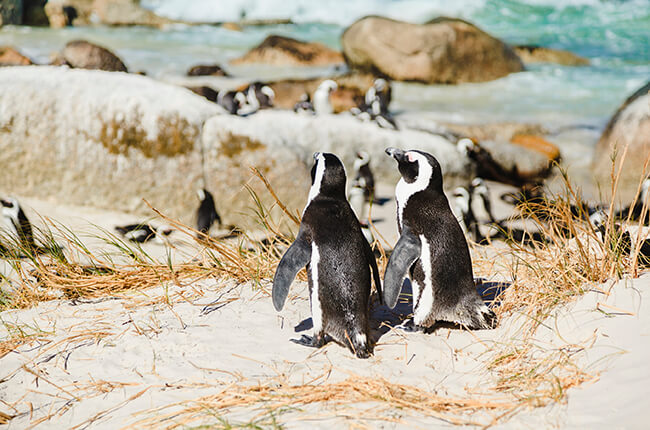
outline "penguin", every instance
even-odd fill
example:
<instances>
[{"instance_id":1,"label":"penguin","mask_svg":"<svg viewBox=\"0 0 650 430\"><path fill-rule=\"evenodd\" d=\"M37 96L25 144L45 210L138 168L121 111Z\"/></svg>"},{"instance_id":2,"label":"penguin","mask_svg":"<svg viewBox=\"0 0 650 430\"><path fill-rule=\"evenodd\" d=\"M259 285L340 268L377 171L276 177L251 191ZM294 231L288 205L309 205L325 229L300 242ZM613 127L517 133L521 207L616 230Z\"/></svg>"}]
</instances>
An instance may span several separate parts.
<instances>
[{"instance_id":1,"label":"penguin","mask_svg":"<svg viewBox=\"0 0 650 430\"><path fill-rule=\"evenodd\" d=\"M329 337L346 346L359 358L367 358L372 354L373 346L370 338L369 317L371 289L371 270L380 298L381 292L379 272L371 247L362 234L359 222L346 199L346 173L343 165L335 154L316 152L314 156L314 164L311 170L312 183L297 237L281 259L273 279L272 296L275 309L279 311L283 308L291 284L297 273L302 267L307 266L313 326L313 336L303 335L301 339L291 340L299 344L318 348L327 343Z\"/></svg>"},{"instance_id":2,"label":"penguin","mask_svg":"<svg viewBox=\"0 0 650 430\"><path fill-rule=\"evenodd\" d=\"M408 331L430 331L436 322L443 321L454 323L473 329L494 328L496 321L495 315L484 303L477 291L474 282L471 259L466 239L443 191L441 167L431 154L415 150L404 151L396 148L387 148L386 153L397 161L399 171L402 177L396 186L397 222L400 237L390 257L385 273L383 292L384 302L391 308L395 307L406 275L410 276L413 289L413 317L404 322L400 327Z\"/></svg>"},{"instance_id":3,"label":"penguin","mask_svg":"<svg viewBox=\"0 0 650 430\"><path fill-rule=\"evenodd\" d=\"M258 81L249 85L246 91L246 97L248 105L255 109L255 110L268 108L272 108L274 104L275 93L271 87Z\"/></svg>"},{"instance_id":4,"label":"penguin","mask_svg":"<svg viewBox=\"0 0 650 430\"><path fill-rule=\"evenodd\" d=\"M223 90L218 93L217 100L217 104L223 107L226 111L232 115L238 115L240 111L247 103L246 97L243 92L239 91L231 91Z\"/></svg>"},{"instance_id":5,"label":"penguin","mask_svg":"<svg viewBox=\"0 0 650 430\"><path fill-rule=\"evenodd\" d=\"M310 95L304 92L299 101L293 106L293 111L297 113L306 113L313 114L315 113L313 104L312 103Z\"/></svg>"},{"instance_id":6,"label":"penguin","mask_svg":"<svg viewBox=\"0 0 650 430\"><path fill-rule=\"evenodd\" d=\"M313 96L313 104L315 112L319 115L324 114L333 114L333 108L330 101L330 94L339 87L336 82L330 79L327 79L320 83Z\"/></svg>"},{"instance_id":7,"label":"penguin","mask_svg":"<svg viewBox=\"0 0 650 430\"><path fill-rule=\"evenodd\" d=\"M211 227L215 221L220 225L223 223L216 209L213 196L210 192L205 189L199 189L197 193L200 203L196 213L197 226L196 228L198 232L207 235ZM201 238L201 234L197 235Z\"/></svg>"},{"instance_id":8,"label":"penguin","mask_svg":"<svg viewBox=\"0 0 650 430\"><path fill-rule=\"evenodd\" d=\"M391 101L391 95L392 93L390 85L384 78L379 78L374 80L373 84L366 92L364 96L364 102L370 112L375 115L386 114L388 113L388 107Z\"/></svg>"},{"instance_id":9,"label":"penguin","mask_svg":"<svg viewBox=\"0 0 650 430\"><path fill-rule=\"evenodd\" d=\"M355 174L353 182L363 188L366 201L369 201L373 199L375 190L375 183L374 176L370 167L370 155L364 151L357 151L353 167Z\"/></svg>"},{"instance_id":10,"label":"penguin","mask_svg":"<svg viewBox=\"0 0 650 430\"><path fill-rule=\"evenodd\" d=\"M639 197L634 205L630 205L616 212L615 215L616 219L626 220L630 217L630 221L636 222L641 221L646 226L650 221L650 201L647 200L650 193L650 177L644 180L641 186L641 189ZM644 203L648 205L645 215L642 218Z\"/></svg>"},{"instance_id":11,"label":"penguin","mask_svg":"<svg viewBox=\"0 0 650 430\"><path fill-rule=\"evenodd\" d=\"M32 225L24 212L17 199L9 196L8 198L0 199L0 204L2 207L2 214L4 218L8 220L10 229L20 245L23 251L34 252L32 253L41 254L47 252L46 249L36 244L34 238Z\"/></svg>"},{"instance_id":12,"label":"penguin","mask_svg":"<svg viewBox=\"0 0 650 430\"><path fill-rule=\"evenodd\" d=\"M115 230L122 235L126 239L134 242L143 243L147 242L153 239L158 243L163 244L164 242L164 238L173 232L173 230L167 226L162 226L155 228L148 224L144 223L137 224L131 224L123 226L116 226Z\"/></svg>"},{"instance_id":13,"label":"penguin","mask_svg":"<svg viewBox=\"0 0 650 430\"><path fill-rule=\"evenodd\" d=\"M491 202L487 185L483 179L479 177L477 177L472 180L470 187L470 191L472 195L472 200L476 196L478 196L483 205L483 207L488 216L491 223L498 224L493 214L491 207Z\"/></svg>"}]
</instances>

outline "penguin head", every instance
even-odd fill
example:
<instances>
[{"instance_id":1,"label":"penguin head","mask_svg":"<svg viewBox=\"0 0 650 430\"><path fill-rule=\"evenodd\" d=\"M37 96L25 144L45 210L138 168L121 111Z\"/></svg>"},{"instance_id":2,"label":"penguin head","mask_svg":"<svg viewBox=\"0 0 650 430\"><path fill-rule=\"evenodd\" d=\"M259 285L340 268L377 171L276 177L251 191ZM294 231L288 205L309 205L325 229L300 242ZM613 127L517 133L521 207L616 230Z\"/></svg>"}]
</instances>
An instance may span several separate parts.
<instances>
[{"instance_id":1,"label":"penguin head","mask_svg":"<svg viewBox=\"0 0 650 430\"><path fill-rule=\"evenodd\" d=\"M321 90L330 93L338 88L338 87L337 83L333 80L329 79L322 81L317 90Z\"/></svg>"},{"instance_id":2,"label":"penguin head","mask_svg":"<svg viewBox=\"0 0 650 430\"><path fill-rule=\"evenodd\" d=\"M309 195L310 200L319 195L338 198L345 199L346 181L346 174L345 169L341 161L335 154L316 152L314 155L314 164L311 170L312 185Z\"/></svg>"},{"instance_id":3,"label":"penguin head","mask_svg":"<svg viewBox=\"0 0 650 430\"><path fill-rule=\"evenodd\" d=\"M386 149L386 153L398 162L398 168L404 182L410 185L412 184L418 190L423 190L429 188L442 192L442 174L440 165L432 155L422 151L414 150L404 151L400 149L391 147Z\"/></svg>"},{"instance_id":4,"label":"penguin head","mask_svg":"<svg viewBox=\"0 0 650 430\"><path fill-rule=\"evenodd\" d=\"M14 220L18 220L19 213L21 209L17 199L12 197L8 197L0 200L0 204L2 208L2 215L6 217Z\"/></svg>"},{"instance_id":5,"label":"penguin head","mask_svg":"<svg viewBox=\"0 0 650 430\"><path fill-rule=\"evenodd\" d=\"M374 81L373 86L378 92L381 92L385 90L387 86L387 82L385 79L379 78Z\"/></svg>"},{"instance_id":6,"label":"penguin head","mask_svg":"<svg viewBox=\"0 0 650 430\"><path fill-rule=\"evenodd\" d=\"M203 189L198 189L197 192L197 196L200 201L206 200L205 199L205 195L206 197L205 190Z\"/></svg>"},{"instance_id":7,"label":"penguin head","mask_svg":"<svg viewBox=\"0 0 650 430\"><path fill-rule=\"evenodd\" d=\"M467 156L475 150L476 144L472 139L468 138L463 138L459 140L456 144L458 152L462 154L463 156Z\"/></svg>"},{"instance_id":8,"label":"penguin head","mask_svg":"<svg viewBox=\"0 0 650 430\"><path fill-rule=\"evenodd\" d=\"M269 86L265 85L261 87L260 92L263 94L267 96L272 105L275 97L275 93L273 89Z\"/></svg>"},{"instance_id":9,"label":"penguin head","mask_svg":"<svg viewBox=\"0 0 650 430\"><path fill-rule=\"evenodd\" d=\"M356 154L356 158L354 162L354 167L355 171L358 171L361 167L369 164L370 160L370 155L365 151L358 151Z\"/></svg>"}]
</instances>

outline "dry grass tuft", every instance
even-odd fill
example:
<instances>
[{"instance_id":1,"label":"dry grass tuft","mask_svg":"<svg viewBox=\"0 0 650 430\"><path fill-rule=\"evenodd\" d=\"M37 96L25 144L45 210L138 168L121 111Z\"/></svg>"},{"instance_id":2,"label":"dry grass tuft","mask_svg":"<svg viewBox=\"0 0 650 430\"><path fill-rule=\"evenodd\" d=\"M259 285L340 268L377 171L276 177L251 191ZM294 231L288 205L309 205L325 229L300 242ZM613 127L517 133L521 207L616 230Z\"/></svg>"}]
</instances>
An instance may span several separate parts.
<instances>
[{"instance_id":1,"label":"dry grass tuft","mask_svg":"<svg viewBox=\"0 0 650 430\"><path fill-rule=\"evenodd\" d=\"M276 417L287 411L300 409L311 405L326 406L329 411L337 406L350 405L359 406L364 403L372 407L372 416L368 415L363 418L399 422L399 411L414 413L443 420L450 423L460 425L479 424L465 415L480 411L502 411L514 408L518 404L502 399L472 398L455 398L440 396L412 386L393 383L381 377L370 378L354 375L341 382L324 383L323 376L314 381L301 385L292 385L276 378L257 385L230 384L223 387L219 393L188 402L179 402L146 412L150 416L132 424L136 428L160 428L171 429L181 427L185 428L191 425L210 425L215 421L215 417L224 417L228 414L244 409L254 409L259 411L255 419L259 419L261 415L270 415Z\"/></svg>"}]
</instances>

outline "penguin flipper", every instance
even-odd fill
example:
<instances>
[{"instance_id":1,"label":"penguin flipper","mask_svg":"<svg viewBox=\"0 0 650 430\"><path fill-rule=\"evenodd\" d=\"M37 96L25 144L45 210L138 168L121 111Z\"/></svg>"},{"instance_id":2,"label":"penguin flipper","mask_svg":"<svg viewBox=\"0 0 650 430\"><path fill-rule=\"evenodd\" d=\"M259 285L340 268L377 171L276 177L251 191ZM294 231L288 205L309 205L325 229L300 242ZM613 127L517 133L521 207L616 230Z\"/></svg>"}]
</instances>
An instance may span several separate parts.
<instances>
[{"instance_id":1,"label":"penguin flipper","mask_svg":"<svg viewBox=\"0 0 650 430\"><path fill-rule=\"evenodd\" d=\"M272 298L275 309L279 312L283 307L289 291L290 285L300 269L308 264L311 258L311 244L305 237L304 233L301 231L296 239L283 256L279 264L274 277L272 291Z\"/></svg>"},{"instance_id":2,"label":"penguin flipper","mask_svg":"<svg viewBox=\"0 0 650 430\"><path fill-rule=\"evenodd\" d=\"M384 303L391 309L395 307L404 281L410 268L420 256L421 248L421 243L418 237L413 234L407 227L404 227L401 235L390 257L386 270L384 280L383 293Z\"/></svg>"},{"instance_id":3,"label":"penguin flipper","mask_svg":"<svg viewBox=\"0 0 650 430\"><path fill-rule=\"evenodd\" d=\"M375 256L369 243L364 240L365 246L365 250L368 262L372 271L372 275L374 280L378 295L380 304L384 303L381 284L381 279Z\"/></svg>"}]
</instances>

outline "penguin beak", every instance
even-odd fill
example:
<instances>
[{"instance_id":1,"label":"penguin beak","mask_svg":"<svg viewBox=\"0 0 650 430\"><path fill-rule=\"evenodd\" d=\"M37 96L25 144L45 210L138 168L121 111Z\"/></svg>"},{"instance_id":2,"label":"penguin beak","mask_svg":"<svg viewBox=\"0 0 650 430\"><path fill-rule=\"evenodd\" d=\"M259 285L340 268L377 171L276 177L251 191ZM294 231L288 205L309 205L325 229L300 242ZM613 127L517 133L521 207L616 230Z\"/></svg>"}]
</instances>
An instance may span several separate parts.
<instances>
[{"instance_id":1,"label":"penguin beak","mask_svg":"<svg viewBox=\"0 0 650 430\"><path fill-rule=\"evenodd\" d=\"M406 161L405 151L402 150L397 148L391 147L390 147L385 150L386 154L392 157L399 163Z\"/></svg>"},{"instance_id":2,"label":"penguin beak","mask_svg":"<svg viewBox=\"0 0 650 430\"><path fill-rule=\"evenodd\" d=\"M321 154L321 152L315 152L313 155L313 159L316 160L317 160L317 159Z\"/></svg>"}]
</instances>

